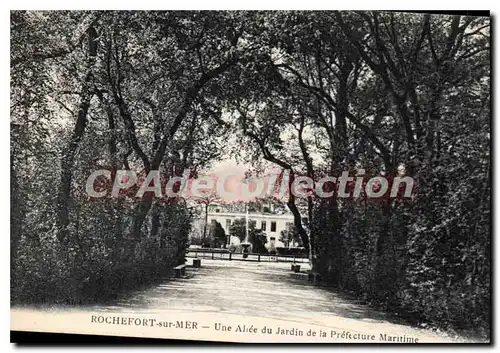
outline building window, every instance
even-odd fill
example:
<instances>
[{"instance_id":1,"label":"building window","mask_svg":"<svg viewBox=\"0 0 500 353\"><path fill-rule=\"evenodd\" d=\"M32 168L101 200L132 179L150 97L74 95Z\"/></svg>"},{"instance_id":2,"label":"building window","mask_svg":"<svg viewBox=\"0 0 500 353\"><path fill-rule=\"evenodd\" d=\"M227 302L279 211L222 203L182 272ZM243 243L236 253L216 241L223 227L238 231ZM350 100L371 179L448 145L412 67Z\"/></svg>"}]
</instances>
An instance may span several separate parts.
<instances>
[{"instance_id":1,"label":"building window","mask_svg":"<svg viewBox=\"0 0 500 353\"><path fill-rule=\"evenodd\" d=\"M226 219L226 225L227 229L229 229L231 225L231 219Z\"/></svg>"},{"instance_id":2,"label":"building window","mask_svg":"<svg viewBox=\"0 0 500 353\"><path fill-rule=\"evenodd\" d=\"M270 237L271 242L272 241L275 241L277 239L274 237Z\"/></svg>"},{"instance_id":3,"label":"building window","mask_svg":"<svg viewBox=\"0 0 500 353\"><path fill-rule=\"evenodd\" d=\"M262 221L261 226L261 230L266 231L266 221Z\"/></svg>"},{"instance_id":4,"label":"building window","mask_svg":"<svg viewBox=\"0 0 500 353\"><path fill-rule=\"evenodd\" d=\"M220 213L220 209L217 208L216 211L216 213Z\"/></svg>"},{"instance_id":5,"label":"building window","mask_svg":"<svg viewBox=\"0 0 500 353\"><path fill-rule=\"evenodd\" d=\"M271 222L271 227L270 231L272 232L276 232L276 222L274 221Z\"/></svg>"}]
</instances>

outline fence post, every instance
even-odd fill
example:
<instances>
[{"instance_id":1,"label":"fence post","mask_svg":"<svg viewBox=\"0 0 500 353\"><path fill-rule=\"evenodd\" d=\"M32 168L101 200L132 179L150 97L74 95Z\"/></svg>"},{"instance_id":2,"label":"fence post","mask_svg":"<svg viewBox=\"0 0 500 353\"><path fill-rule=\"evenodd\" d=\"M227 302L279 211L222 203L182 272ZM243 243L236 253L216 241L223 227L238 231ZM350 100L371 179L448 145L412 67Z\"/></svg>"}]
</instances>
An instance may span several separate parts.
<instances>
[{"instance_id":1,"label":"fence post","mask_svg":"<svg viewBox=\"0 0 500 353\"><path fill-rule=\"evenodd\" d=\"M214 260L214 251L212 251L212 260Z\"/></svg>"},{"instance_id":2,"label":"fence post","mask_svg":"<svg viewBox=\"0 0 500 353\"><path fill-rule=\"evenodd\" d=\"M258 255L258 262L260 262L260 252Z\"/></svg>"},{"instance_id":3,"label":"fence post","mask_svg":"<svg viewBox=\"0 0 500 353\"><path fill-rule=\"evenodd\" d=\"M294 254L293 259L293 263L295 264L296 263L295 256Z\"/></svg>"},{"instance_id":4,"label":"fence post","mask_svg":"<svg viewBox=\"0 0 500 353\"><path fill-rule=\"evenodd\" d=\"M231 251L230 253L229 251L229 259L231 262L232 255Z\"/></svg>"}]
</instances>

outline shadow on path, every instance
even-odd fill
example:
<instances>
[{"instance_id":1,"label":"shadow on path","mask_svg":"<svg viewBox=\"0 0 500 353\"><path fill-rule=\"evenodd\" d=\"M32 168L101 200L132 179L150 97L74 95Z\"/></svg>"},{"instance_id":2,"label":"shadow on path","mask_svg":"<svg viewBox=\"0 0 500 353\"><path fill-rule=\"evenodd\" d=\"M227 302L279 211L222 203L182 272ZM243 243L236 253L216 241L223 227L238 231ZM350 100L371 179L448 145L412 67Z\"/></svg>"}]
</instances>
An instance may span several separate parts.
<instances>
[{"instance_id":1,"label":"shadow on path","mask_svg":"<svg viewBox=\"0 0 500 353\"><path fill-rule=\"evenodd\" d=\"M305 271L309 269L309 264L302 264L302 273L296 274L292 272L288 263L262 263L203 259L201 268L188 268L187 275L183 278L169 280L156 286L128 293L110 305L98 305L90 309L101 311L152 312L156 313L165 310L212 312L249 316L255 316L280 319L285 318L290 321L304 322L338 328L346 323L361 330L379 329L391 326L394 331L405 329L420 330L389 314L371 308L353 296L327 287L314 285L308 281Z\"/></svg>"}]
</instances>

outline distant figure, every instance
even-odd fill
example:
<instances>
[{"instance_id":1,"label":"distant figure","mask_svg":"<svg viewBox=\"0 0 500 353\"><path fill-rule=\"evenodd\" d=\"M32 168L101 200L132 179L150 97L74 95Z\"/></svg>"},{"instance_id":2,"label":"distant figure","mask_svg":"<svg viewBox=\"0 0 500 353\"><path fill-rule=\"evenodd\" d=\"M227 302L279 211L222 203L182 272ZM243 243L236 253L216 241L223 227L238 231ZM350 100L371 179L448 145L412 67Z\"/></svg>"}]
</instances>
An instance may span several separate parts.
<instances>
[{"instance_id":1,"label":"distant figure","mask_svg":"<svg viewBox=\"0 0 500 353\"><path fill-rule=\"evenodd\" d=\"M246 259L248 257L249 251L248 247L244 247L242 253L243 251L243 258Z\"/></svg>"}]
</instances>

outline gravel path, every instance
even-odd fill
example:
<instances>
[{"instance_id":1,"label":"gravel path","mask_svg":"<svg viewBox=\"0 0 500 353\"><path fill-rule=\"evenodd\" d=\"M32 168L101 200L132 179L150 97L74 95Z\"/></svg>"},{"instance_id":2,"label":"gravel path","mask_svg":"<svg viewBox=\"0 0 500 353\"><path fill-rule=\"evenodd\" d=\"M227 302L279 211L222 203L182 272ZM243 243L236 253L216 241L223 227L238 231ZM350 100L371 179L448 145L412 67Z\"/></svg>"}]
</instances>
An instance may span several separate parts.
<instances>
[{"instance_id":1,"label":"gravel path","mask_svg":"<svg viewBox=\"0 0 500 353\"><path fill-rule=\"evenodd\" d=\"M442 333L406 325L384 313L372 309L360 303L353 298L328 288L316 286L307 281L305 270L309 269L309 264L301 264L301 274L294 274L290 269L290 263L265 263L203 259L201 268L188 268L184 278L170 280L153 288L144 289L129 293L112 305L91 307L90 309L103 312L156 313L163 311L218 313L284 320L289 322L304 323L326 327L336 331L345 330L354 333L414 337L418 337L420 342L447 342L461 340ZM188 265L193 261L189 258Z\"/></svg>"}]
</instances>

